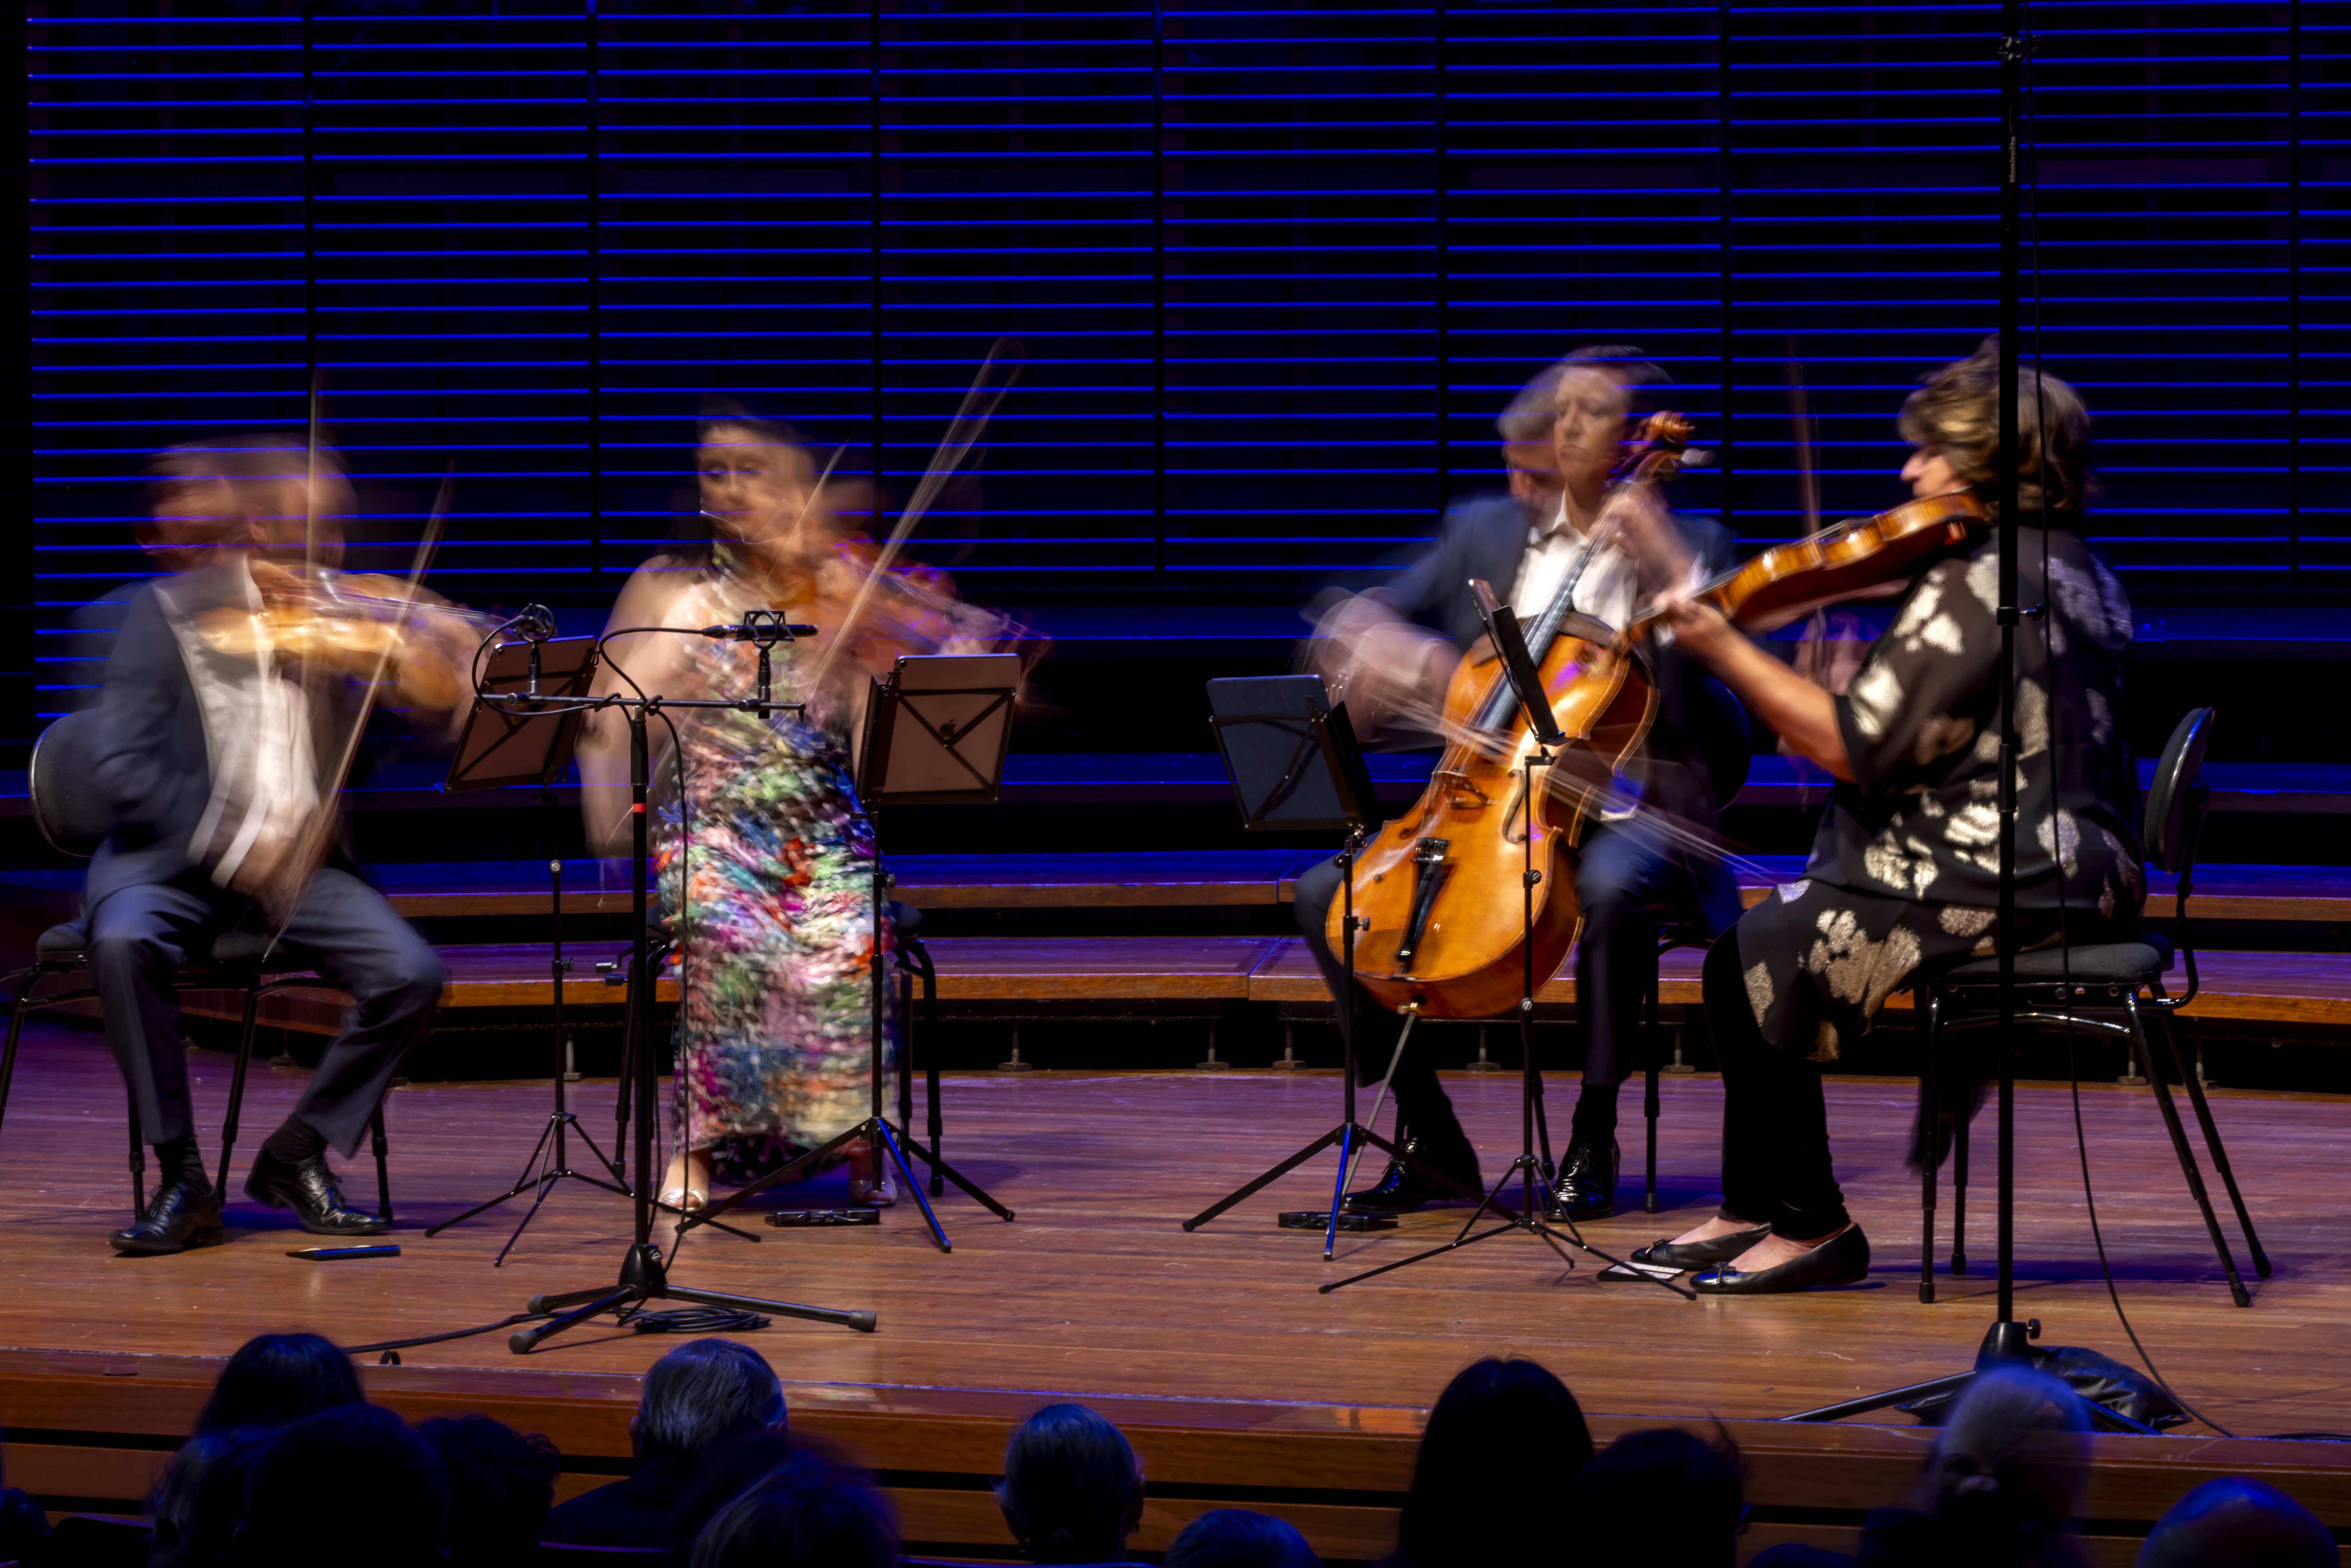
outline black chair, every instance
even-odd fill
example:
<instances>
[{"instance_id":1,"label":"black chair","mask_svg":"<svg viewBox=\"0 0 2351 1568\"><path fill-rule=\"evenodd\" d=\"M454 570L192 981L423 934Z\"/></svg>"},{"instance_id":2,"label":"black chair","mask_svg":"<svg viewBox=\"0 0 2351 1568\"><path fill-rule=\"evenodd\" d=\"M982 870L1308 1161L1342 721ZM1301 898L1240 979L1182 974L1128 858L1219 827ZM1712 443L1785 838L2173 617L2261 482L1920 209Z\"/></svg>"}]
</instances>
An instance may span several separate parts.
<instances>
[{"instance_id":1,"label":"black chair","mask_svg":"<svg viewBox=\"0 0 2351 1568\"><path fill-rule=\"evenodd\" d=\"M152 1528L146 1521L129 1517L73 1512L57 1520L40 1561L50 1563L74 1563L79 1568L146 1568L153 1539Z\"/></svg>"},{"instance_id":2,"label":"black chair","mask_svg":"<svg viewBox=\"0 0 2351 1568\"><path fill-rule=\"evenodd\" d=\"M313 957L281 941L273 946L267 933L235 929L215 934L182 966L175 979L183 989L236 990L244 995L241 1027L223 1134L217 1186L226 1191L262 996L289 986L319 984ZM90 753L97 738L94 714L77 713L56 719L36 742L27 785L36 825L53 848L79 859L91 856L114 826L91 784ZM0 1045L0 1118L4 1118L26 1015L96 998L95 987L37 995L41 981L56 975L87 974L88 930L78 918L47 929L37 940L34 964L6 977L15 984L5 1045ZM129 1111L129 1161L136 1215L145 1212L145 1144L134 1099ZM371 1121L371 1145L379 1186L380 1211L388 1221L393 1215L388 1183L388 1146L381 1106Z\"/></svg>"},{"instance_id":3,"label":"black chair","mask_svg":"<svg viewBox=\"0 0 2351 1568\"><path fill-rule=\"evenodd\" d=\"M2145 1069L2189 1189L2196 1201L2238 1307L2251 1305L2159 1063L2148 1048L2146 1021L2156 1018L2243 1233L2258 1276L2273 1273L2233 1175L2199 1078L2189 1069L2169 1017L2194 999L2198 987L2195 954L2188 943L2187 913L2198 840L2210 793L2199 776L2216 713L2209 707L2191 710L2176 727L2159 760L2143 808L2145 848L2154 865L2177 873L2175 925L2188 977L2187 993L2169 998L2161 980L2174 958L2174 944L2159 933L2147 932L2137 942L2055 946L2018 953L2013 960L2020 994L2019 1022L2092 1030L2126 1040ZM1927 1034L1921 1088L1923 1237L1919 1292L1921 1301L1934 1301L1933 1260L1942 1093L1954 1067L1939 1058L1943 1035L1996 1026L1998 959L1964 961L1912 988L1924 998ZM1965 1272L1964 1231L1968 1120L1973 1105L1961 1103L1951 1116L1954 1177L1953 1275ZM2090 1012L2121 1013L2123 1021L2083 1015Z\"/></svg>"},{"instance_id":4,"label":"black chair","mask_svg":"<svg viewBox=\"0 0 2351 1568\"><path fill-rule=\"evenodd\" d=\"M914 1064L912 1009L913 982L919 976L923 988L925 1029L935 1035L937 1025L937 979L935 967L922 938L922 914L917 907L893 900L889 905L895 941L901 994L901 1017L906 1020L899 1077L900 1125L912 1139L912 1072ZM927 1149L935 1161L939 1157L942 1130L939 1071L935 1056L925 1065L927 1104ZM928 1179L931 1197L943 1197L946 1184L935 1166Z\"/></svg>"}]
</instances>

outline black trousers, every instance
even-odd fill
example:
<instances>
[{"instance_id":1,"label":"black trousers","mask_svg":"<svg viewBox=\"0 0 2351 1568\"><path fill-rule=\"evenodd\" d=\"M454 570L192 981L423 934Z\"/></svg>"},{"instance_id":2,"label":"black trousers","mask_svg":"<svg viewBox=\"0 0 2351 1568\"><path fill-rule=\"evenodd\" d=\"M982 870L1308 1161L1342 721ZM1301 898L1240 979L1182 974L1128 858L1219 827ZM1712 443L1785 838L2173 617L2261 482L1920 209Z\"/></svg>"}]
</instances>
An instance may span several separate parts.
<instances>
[{"instance_id":1,"label":"black trousers","mask_svg":"<svg viewBox=\"0 0 2351 1568\"><path fill-rule=\"evenodd\" d=\"M1604 1143L1615 1134L1617 1091L1635 1062L1656 933L1649 907L1688 888L1689 875L1669 856L1662 838L1635 824L1603 824L1593 831L1578 852L1575 887L1584 923L1576 957L1579 1027L1584 1037L1586 1063L1573 1125L1577 1138ZM1402 1024L1401 1017L1376 1004L1347 974L1326 936L1329 909L1341 890L1335 858L1299 876L1293 909L1301 929L1334 998L1343 986L1355 986L1356 1059L1358 1079L1372 1083L1384 1071ZM1398 1105L1399 1124L1443 1156L1469 1147L1437 1072L1433 1051L1408 1051L1389 1087ZM1711 907L1722 900L1692 894L1679 901ZM1727 897L1736 904L1727 873L1717 869Z\"/></svg>"},{"instance_id":2,"label":"black trousers","mask_svg":"<svg viewBox=\"0 0 2351 1568\"><path fill-rule=\"evenodd\" d=\"M1720 1217L1750 1225L1769 1224L1777 1235L1798 1240L1813 1240L1843 1228L1849 1219L1833 1170L1820 1065L1764 1040L1750 1001L1740 943L1740 927L1735 926L1714 942L1703 968L1704 1003L1724 1082Z\"/></svg>"},{"instance_id":3,"label":"black trousers","mask_svg":"<svg viewBox=\"0 0 2351 1568\"><path fill-rule=\"evenodd\" d=\"M441 959L378 893L346 872L328 867L315 876L283 936L290 956L354 997L350 1021L327 1049L292 1114L348 1156L353 1153L405 1054L421 1037L445 977ZM172 978L191 948L210 934L243 922L258 930L262 917L249 901L213 887L199 873L165 883L127 886L110 894L88 915L88 961L99 994L107 1036L150 1143L163 1144L193 1134L187 1071Z\"/></svg>"}]
</instances>

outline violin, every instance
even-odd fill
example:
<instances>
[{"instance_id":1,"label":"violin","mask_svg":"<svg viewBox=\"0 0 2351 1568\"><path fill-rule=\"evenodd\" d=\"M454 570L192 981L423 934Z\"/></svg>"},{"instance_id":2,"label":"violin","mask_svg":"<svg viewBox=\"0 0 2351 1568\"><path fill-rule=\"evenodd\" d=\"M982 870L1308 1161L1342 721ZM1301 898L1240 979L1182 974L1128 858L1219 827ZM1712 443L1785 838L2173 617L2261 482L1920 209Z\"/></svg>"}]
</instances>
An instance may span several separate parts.
<instances>
[{"instance_id":1,"label":"violin","mask_svg":"<svg viewBox=\"0 0 2351 1568\"><path fill-rule=\"evenodd\" d=\"M1451 1018L1494 1017L1520 999L1529 939L1536 974L1549 977L1563 963L1581 924L1573 875L1574 851L1654 721L1658 695L1641 642L1667 612L1652 606L1618 632L1572 611L1573 577L1527 630L1527 641L1564 745L1532 799L1526 798L1527 760L1538 747L1494 650L1481 640L1458 664L1445 697L1447 748L1420 799L1364 847L1353 866L1356 977L1372 998L1395 1011ZM1915 501L1763 552L1700 587L1697 593L1741 625L1763 630L1907 580L1988 519L1987 508L1971 493ZM1648 483L1677 469L1689 425L1673 416L1652 416L1622 483ZM1529 862L1536 871L1532 927L1524 920L1520 890ZM1343 901L1334 901L1329 935L1342 951Z\"/></svg>"},{"instance_id":2,"label":"violin","mask_svg":"<svg viewBox=\"0 0 2351 1568\"><path fill-rule=\"evenodd\" d=\"M394 578L319 570L308 571L256 560L250 565L263 601L259 611L231 606L207 612L198 620L197 635L213 650L256 658L266 650L277 664L308 665L355 679L391 684L407 706L445 712L462 707L473 691L466 654L490 622Z\"/></svg>"}]
</instances>

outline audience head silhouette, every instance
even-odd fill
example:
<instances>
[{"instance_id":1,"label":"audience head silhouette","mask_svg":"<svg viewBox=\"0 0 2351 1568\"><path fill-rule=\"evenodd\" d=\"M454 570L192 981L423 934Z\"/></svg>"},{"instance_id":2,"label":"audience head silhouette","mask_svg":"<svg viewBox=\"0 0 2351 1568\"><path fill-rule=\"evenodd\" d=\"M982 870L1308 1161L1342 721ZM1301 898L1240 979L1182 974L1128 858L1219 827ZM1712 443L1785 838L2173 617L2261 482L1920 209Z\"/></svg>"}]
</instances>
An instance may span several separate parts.
<instances>
[{"instance_id":1,"label":"audience head silhouette","mask_svg":"<svg viewBox=\"0 0 2351 1568\"><path fill-rule=\"evenodd\" d=\"M785 1402L777 1375L756 1350L735 1341L714 1337L694 1340L663 1355L645 1374L638 1411L632 1423L632 1442L640 1460L704 1453L723 1443L761 1428L779 1426L786 1418Z\"/></svg>"},{"instance_id":2,"label":"audience head silhouette","mask_svg":"<svg viewBox=\"0 0 2351 1568\"><path fill-rule=\"evenodd\" d=\"M1532 1360L1485 1358L1462 1370L1444 1390L1429 1416L1399 1522L1398 1558L1418 1568L1484 1568L1490 1564L1543 1562L1558 1553L1557 1497L1592 1458L1593 1447L1582 1412L1564 1384Z\"/></svg>"},{"instance_id":3,"label":"audience head silhouette","mask_svg":"<svg viewBox=\"0 0 2351 1568\"><path fill-rule=\"evenodd\" d=\"M365 1401L355 1367L346 1353L328 1340L312 1333L265 1334L247 1341L229 1358L194 1426L196 1434L221 1432L246 1427L276 1427L326 1410Z\"/></svg>"},{"instance_id":4,"label":"audience head silhouette","mask_svg":"<svg viewBox=\"0 0 2351 1568\"><path fill-rule=\"evenodd\" d=\"M1575 1523L1579 1552L1595 1561L1637 1561L1656 1568L1728 1568L1736 1559L1736 1542L1743 1509L1739 1450L1725 1435L1716 1446L1681 1430L1667 1428L1627 1433L1594 1457L1571 1488L1567 1514Z\"/></svg>"},{"instance_id":5,"label":"audience head silhouette","mask_svg":"<svg viewBox=\"0 0 2351 1568\"><path fill-rule=\"evenodd\" d=\"M2331 1533L2316 1517L2292 1498L2262 1481L2223 1477L2192 1490L2162 1516L2137 1558L2138 1568L2333 1568L2340 1557Z\"/></svg>"},{"instance_id":6,"label":"audience head silhouette","mask_svg":"<svg viewBox=\"0 0 2351 1568\"><path fill-rule=\"evenodd\" d=\"M1320 1561L1302 1535L1288 1521L1249 1511L1227 1509L1204 1512L1185 1527L1162 1559L1162 1568L1319 1568Z\"/></svg>"},{"instance_id":7,"label":"audience head silhouette","mask_svg":"<svg viewBox=\"0 0 2351 1568\"><path fill-rule=\"evenodd\" d=\"M1144 1479L1133 1448L1115 1425L1082 1405L1061 1404L1040 1408L1014 1431L1006 1449L1003 1475L995 1489L1009 1530L1037 1564L1116 1563L1124 1558L1127 1539L1139 1525Z\"/></svg>"},{"instance_id":8,"label":"audience head silhouette","mask_svg":"<svg viewBox=\"0 0 2351 1568\"><path fill-rule=\"evenodd\" d=\"M234 1560L242 1568L311 1568L327 1560L340 1568L427 1568L441 1562L446 1511L446 1488L443 1465L430 1448L389 1410L356 1404L322 1412L280 1428L250 1469ZM364 1514L354 1512L354 1488L364 1486Z\"/></svg>"},{"instance_id":9,"label":"audience head silhouette","mask_svg":"<svg viewBox=\"0 0 2351 1568\"><path fill-rule=\"evenodd\" d=\"M898 1552L897 1531L886 1500L858 1473L836 1468L816 1454L801 1451L773 1470L714 1516L694 1542L688 1568L895 1568Z\"/></svg>"},{"instance_id":10,"label":"audience head silhouette","mask_svg":"<svg viewBox=\"0 0 2351 1568\"><path fill-rule=\"evenodd\" d=\"M167 1463L149 1500L148 1512L154 1532L149 1568L213 1568L229 1563L233 1539L242 1517L247 1471L274 1434L266 1428L246 1427L220 1432L200 1432L183 1444Z\"/></svg>"},{"instance_id":11,"label":"audience head silhouette","mask_svg":"<svg viewBox=\"0 0 2351 1568\"><path fill-rule=\"evenodd\" d=\"M534 1558L562 1459L546 1437L525 1435L485 1416L430 1419L416 1426L416 1435L441 1458L446 1478L448 1561L453 1568L501 1568Z\"/></svg>"}]
</instances>

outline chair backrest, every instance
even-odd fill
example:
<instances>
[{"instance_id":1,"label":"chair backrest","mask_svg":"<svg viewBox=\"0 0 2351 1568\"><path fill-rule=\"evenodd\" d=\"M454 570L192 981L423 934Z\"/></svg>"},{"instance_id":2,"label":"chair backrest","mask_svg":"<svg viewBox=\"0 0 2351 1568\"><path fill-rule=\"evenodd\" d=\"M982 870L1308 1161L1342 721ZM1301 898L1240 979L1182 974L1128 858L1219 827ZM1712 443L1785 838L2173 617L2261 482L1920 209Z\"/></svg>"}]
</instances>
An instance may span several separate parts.
<instances>
[{"instance_id":1,"label":"chair backrest","mask_svg":"<svg viewBox=\"0 0 2351 1568\"><path fill-rule=\"evenodd\" d=\"M542 1565L563 1564L618 1564L640 1562L665 1561L672 1555L667 1548L655 1547L600 1546L541 1542L538 1545L537 1562Z\"/></svg>"},{"instance_id":2,"label":"chair backrest","mask_svg":"<svg viewBox=\"0 0 2351 1568\"><path fill-rule=\"evenodd\" d=\"M2179 723L2165 747L2144 800L2143 843L2147 858L2159 868L2177 874L2194 852L2191 812L2202 806L2196 787L2218 710L2210 706L2191 709Z\"/></svg>"},{"instance_id":3,"label":"chair backrest","mask_svg":"<svg viewBox=\"0 0 2351 1568\"><path fill-rule=\"evenodd\" d=\"M97 714L84 710L57 717L36 741L28 770L28 789L35 823L48 844L64 853L88 859L113 830L114 818L94 784L94 754L101 733Z\"/></svg>"}]
</instances>

